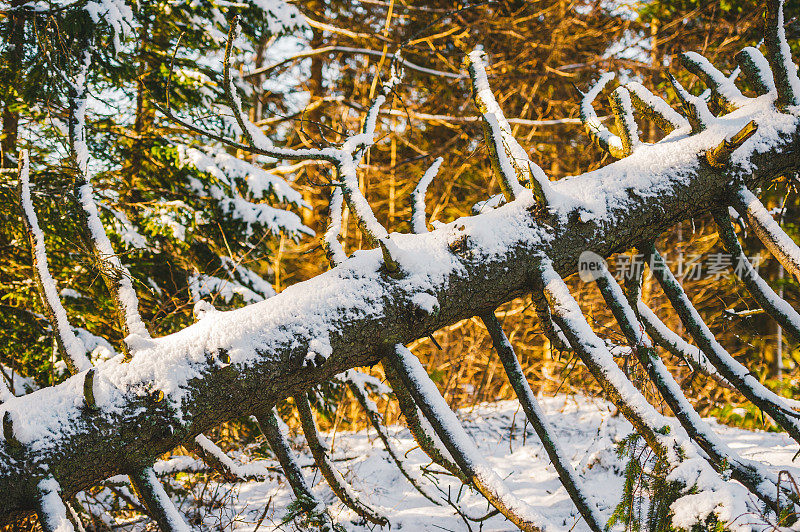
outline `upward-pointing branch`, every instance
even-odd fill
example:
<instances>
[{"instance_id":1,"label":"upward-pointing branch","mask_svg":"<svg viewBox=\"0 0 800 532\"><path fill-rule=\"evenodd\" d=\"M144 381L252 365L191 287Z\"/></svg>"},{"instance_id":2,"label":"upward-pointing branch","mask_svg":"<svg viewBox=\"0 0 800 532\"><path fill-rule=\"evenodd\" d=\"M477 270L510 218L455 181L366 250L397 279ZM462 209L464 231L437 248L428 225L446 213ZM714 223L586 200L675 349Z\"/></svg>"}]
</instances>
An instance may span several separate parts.
<instances>
[{"instance_id":1,"label":"upward-pointing branch","mask_svg":"<svg viewBox=\"0 0 800 532\"><path fill-rule=\"evenodd\" d=\"M90 242L101 273L113 298L124 338L124 362L129 361L136 349L148 347L150 335L142 320L138 310L139 300L132 283L132 277L115 252L103 225L94 199L89 168L89 153L86 141L85 115L86 111L86 78L91 59L87 54L82 70L76 81L70 84L69 140L72 160L78 174L78 196L83 209L82 220L87 237ZM190 530L160 483L151 466L135 465L127 472L134 488L151 516L165 532L181 532ZM92 368L85 374L82 389L85 403L93 410L99 410L94 392L96 370ZM163 398L162 390L155 390L156 397Z\"/></svg>"},{"instance_id":2,"label":"upward-pointing branch","mask_svg":"<svg viewBox=\"0 0 800 532\"><path fill-rule=\"evenodd\" d=\"M446 450L431 429L429 423L425 420L404 384L390 364L382 362L385 374L393 390L402 414L413 437L423 451L437 464L461 480L465 480L465 476L456 464L450 459ZM324 247L328 258L332 266L336 266L346 259L346 255L338 238L341 228L342 191L337 188L333 193L330 205L330 222L324 237ZM412 196L413 201L411 226L414 231L420 233L427 232L425 209L425 191L440 166L441 159L437 159L420 180ZM383 248L384 254L389 253Z\"/></svg>"},{"instance_id":3,"label":"upward-pointing branch","mask_svg":"<svg viewBox=\"0 0 800 532\"><path fill-rule=\"evenodd\" d=\"M675 77L670 74L669 79L682 105L684 115L691 125L692 133L698 133L704 131L714 120L714 116L709 109L707 103L703 98L690 94L678 81Z\"/></svg>"},{"instance_id":4,"label":"upward-pointing branch","mask_svg":"<svg viewBox=\"0 0 800 532\"><path fill-rule=\"evenodd\" d=\"M415 233L422 233L427 232L425 195L428 187L438 172L444 158L438 157L426 171L412 192L412 214L411 219L412 231Z\"/></svg>"},{"instance_id":5,"label":"upward-pointing branch","mask_svg":"<svg viewBox=\"0 0 800 532\"><path fill-rule=\"evenodd\" d=\"M582 97L580 105L580 117L586 131L590 138L594 141L604 150L617 159L623 158L627 155L622 140L617 136L612 134L602 123L597 116L593 106L593 102L609 82L614 79L614 73L604 73L596 82Z\"/></svg>"},{"instance_id":6,"label":"upward-pointing branch","mask_svg":"<svg viewBox=\"0 0 800 532\"><path fill-rule=\"evenodd\" d=\"M528 165L529 160L526 151L519 144L513 136L511 128L491 90L486 72L485 55L482 48L476 47L468 56L469 63L468 68L472 85L473 97L475 104L482 116L483 129L493 168L496 174L503 174L501 184L507 196L513 192L514 187L518 187L520 183L526 183L530 180ZM502 155L505 159L506 169L501 164L501 159L497 159Z\"/></svg>"},{"instance_id":7,"label":"upward-pointing branch","mask_svg":"<svg viewBox=\"0 0 800 532\"><path fill-rule=\"evenodd\" d=\"M132 281L132 276L116 254L100 218L91 181L89 166L89 155L86 139L85 117L86 109L86 95L85 78L89 65L87 61L79 78L71 87L69 123L69 136L72 159L78 176L76 192L83 211L82 220L85 232L104 280L114 300L126 348L125 356L129 358L137 343L150 338L149 333L142 320L138 310L138 299Z\"/></svg>"},{"instance_id":8,"label":"upward-pointing branch","mask_svg":"<svg viewBox=\"0 0 800 532\"><path fill-rule=\"evenodd\" d=\"M745 100L745 98L736 86L733 81L721 72L707 59L703 56L695 52L685 52L679 55L679 59L685 68L700 78L712 92L715 100L722 109L729 112L739 108Z\"/></svg>"},{"instance_id":9,"label":"upward-pointing branch","mask_svg":"<svg viewBox=\"0 0 800 532\"><path fill-rule=\"evenodd\" d=\"M644 116L654 122L661 129L668 134L676 130L686 129L687 131L691 127L688 121L683 116L668 105L666 101L655 95L643 85L637 82L629 82L626 86L630 94L632 103L635 109Z\"/></svg>"},{"instance_id":10,"label":"upward-pointing branch","mask_svg":"<svg viewBox=\"0 0 800 532\"><path fill-rule=\"evenodd\" d=\"M744 73L749 82L753 85L754 90L759 94L766 94L776 89L771 69L769 63L762 53L756 47L747 47L736 54L737 63Z\"/></svg>"},{"instance_id":11,"label":"upward-pointing branch","mask_svg":"<svg viewBox=\"0 0 800 532\"><path fill-rule=\"evenodd\" d=\"M70 324L65 310L61 302L55 281L50 273L45 247L44 236L39 224L32 200L29 176L31 172L27 150L22 150L20 156L19 191L23 223L26 228L30 242L36 282L47 315L55 330L55 338L68 369L73 374L89 369L92 365L86 355L86 349L82 342L74 333Z\"/></svg>"},{"instance_id":12,"label":"upward-pointing branch","mask_svg":"<svg viewBox=\"0 0 800 532\"><path fill-rule=\"evenodd\" d=\"M766 51L766 56L772 71L777 92L776 106L781 109L791 106L800 105L800 79L798 75L797 67L792 60L790 47L786 39L784 24L784 0L767 0L766 5L764 40Z\"/></svg>"},{"instance_id":13,"label":"upward-pointing branch","mask_svg":"<svg viewBox=\"0 0 800 532\"><path fill-rule=\"evenodd\" d=\"M612 94L610 100L612 111L615 117L616 126L619 132L622 145L622 153L626 156L630 155L638 146L641 143L638 135L638 127L633 114L633 106L630 94L626 87L618 87Z\"/></svg>"}]
</instances>

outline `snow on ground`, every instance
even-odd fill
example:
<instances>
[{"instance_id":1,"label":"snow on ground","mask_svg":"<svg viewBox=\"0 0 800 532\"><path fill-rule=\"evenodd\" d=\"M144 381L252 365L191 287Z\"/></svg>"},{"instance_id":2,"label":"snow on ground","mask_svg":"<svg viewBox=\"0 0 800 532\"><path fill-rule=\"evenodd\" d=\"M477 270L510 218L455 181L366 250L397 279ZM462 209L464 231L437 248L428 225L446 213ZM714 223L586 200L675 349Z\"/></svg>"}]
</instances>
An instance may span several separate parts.
<instances>
[{"instance_id":1,"label":"snow on ground","mask_svg":"<svg viewBox=\"0 0 800 532\"><path fill-rule=\"evenodd\" d=\"M548 461L546 453L529 425L524 433L524 415L516 401L504 401L459 411L459 415L468 431L495 470L515 494L544 514L561 530L588 531ZM606 401L579 396L560 396L540 400L566 452L607 519L621 498L625 460L616 456L617 443L633 431L624 417L614 415L615 407ZM469 529L451 507L434 505L420 495L396 469L373 430L335 434L334 457L337 465L357 490L390 518L392 530L425 531L460 531ZM214 491L223 494L224 503L215 509L204 508L202 529L247 531L296 530L292 523L281 524L293 499L291 491L278 474L267 481L215 486ZM786 434L753 432L722 426L711 422L726 443L746 457L763 461L800 479L800 468L790 466L797 447ZM334 518L349 531L377 530L360 522L353 512L341 505L312 466L309 454L303 454L301 463L317 497L329 504ZM444 494L449 492L451 500L470 516L484 515L488 509L484 499L442 473L426 478L434 491L433 478ZM408 462L416 468L430 463L404 426L396 425L389 428L396 448L407 454ZM494 516L481 525L471 522L472 530L508 531L517 529L501 516ZM753 516L742 516L743 520L751 521Z\"/></svg>"}]
</instances>

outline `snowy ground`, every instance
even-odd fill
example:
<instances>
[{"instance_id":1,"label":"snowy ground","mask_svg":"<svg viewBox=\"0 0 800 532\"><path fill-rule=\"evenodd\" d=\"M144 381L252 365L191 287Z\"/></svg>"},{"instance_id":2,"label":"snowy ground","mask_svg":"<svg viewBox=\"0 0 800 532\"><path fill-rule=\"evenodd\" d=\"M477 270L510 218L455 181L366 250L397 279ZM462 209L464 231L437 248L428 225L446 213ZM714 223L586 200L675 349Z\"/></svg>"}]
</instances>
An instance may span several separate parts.
<instances>
[{"instance_id":1,"label":"snowy ground","mask_svg":"<svg viewBox=\"0 0 800 532\"><path fill-rule=\"evenodd\" d=\"M459 413L468 431L515 493L549 517L556 530L589 530L579 518L535 434L530 428L523 434L524 416L514 400L492 404L486 404ZM631 432L631 427L622 417L613 415L614 409L608 402L582 397L542 398L542 404L573 464L582 475L588 488L597 499L602 511L607 518L621 498L624 462L616 456L616 443ZM414 531L469 530L463 520L448 506L437 507L421 496L397 471L373 431L336 434L334 459L355 487L374 505L382 508L391 521L391 529ZM271 480L213 487L223 504L212 510L205 508L202 529L249 531L262 530L296 530L292 523L281 524L292 499L291 492L277 474ZM778 469L789 469L796 478L800 478L800 469L789 466L797 447L785 434L757 433L715 425L725 441L745 456L772 464ZM358 523L355 514L340 505L320 477L310 466L311 460L306 456L302 460L308 481L313 481L315 494L329 504L335 519L349 531L375 530ZM439 488L470 515L483 515L487 510L486 501L442 475L436 475ZM409 450L408 461L416 467L429 463L404 427L391 427L395 445L404 452ZM483 522L483 531L517 530L499 515ZM481 529L479 524L472 523L472 531ZM428 485L436 491L432 480ZM742 516L749 521L753 516Z\"/></svg>"}]
</instances>

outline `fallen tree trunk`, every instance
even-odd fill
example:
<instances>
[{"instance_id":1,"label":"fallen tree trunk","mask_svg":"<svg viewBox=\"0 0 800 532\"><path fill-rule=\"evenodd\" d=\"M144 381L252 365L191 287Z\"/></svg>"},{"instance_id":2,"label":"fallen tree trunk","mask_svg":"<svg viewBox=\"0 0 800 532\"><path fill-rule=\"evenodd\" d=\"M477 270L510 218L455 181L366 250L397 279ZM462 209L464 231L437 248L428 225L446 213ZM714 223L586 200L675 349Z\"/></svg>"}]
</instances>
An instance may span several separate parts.
<instances>
[{"instance_id":1,"label":"fallen tree trunk","mask_svg":"<svg viewBox=\"0 0 800 532\"><path fill-rule=\"evenodd\" d=\"M265 301L231 312L209 312L197 324L165 338L142 340L128 364L116 358L96 367L92 386L96 408L88 407L84 398L84 371L59 385L2 403L4 438L0 443L0 524L35 511L38 481L52 475L66 498L111 476L140 470L160 455L223 422L261 410L349 368L374 364L392 345L409 343L447 325L492 309L530 291L531 274L545 256L563 278L577 271L580 253L590 250L604 257L652 240L678 222L732 203L730 196L743 184L751 188L785 172L800 170L800 135L797 117L756 105L723 117L700 133L637 149L634 154L600 170L550 184L549 198L558 200L544 207L528 194L496 210L455 221L431 233L416 235L393 234L382 240L384 250L361 251L327 273L298 284ZM760 127L724 168L713 168L702 155L737 132L752 119Z\"/></svg>"}]
</instances>

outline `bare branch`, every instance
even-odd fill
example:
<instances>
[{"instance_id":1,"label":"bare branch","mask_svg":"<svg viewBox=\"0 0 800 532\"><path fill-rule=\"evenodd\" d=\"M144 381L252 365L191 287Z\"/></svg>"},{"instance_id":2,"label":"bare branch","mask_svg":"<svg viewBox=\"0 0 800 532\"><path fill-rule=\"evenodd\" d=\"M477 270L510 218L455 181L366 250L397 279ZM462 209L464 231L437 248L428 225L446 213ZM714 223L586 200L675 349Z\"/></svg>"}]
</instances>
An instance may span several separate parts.
<instances>
[{"instance_id":1,"label":"bare branch","mask_svg":"<svg viewBox=\"0 0 800 532\"><path fill-rule=\"evenodd\" d=\"M306 481L301 468L290 446L283 426L274 409L268 409L255 414L260 429L264 435L272 451L280 463L289 484L302 508L307 512L321 515L328 529L332 530L336 529L324 504L315 497Z\"/></svg>"},{"instance_id":2,"label":"bare branch","mask_svg":"<svg viewBox=\"0 0 800 532\"><path fill-rule=\"evenodd\" d=\"M197 455L203 462L207 464L223 477L224 481L231 482L263 477L263 474L261 475L246 471L205 435L201 434L194 438L193 445L189 445L193 453Z\"/></svg>"},{"instance_id":3,"label":"bare branch","mask_svg":"<svg viewBox=\"0 0 800 532\"><path fill-rule=\"evenodd\" d=\"M576 507L591 530L595 532L605 531L604 521L598 512L596 504L566 457L532 391L523 370L511 345L494 313L490 312L479 316L489 332L494 346L527 419L534 428L550 459L562 483Z\"/></svg>"},{"instance_id":4,"label":"bare branch","mask_svg":"<svg viewBox=\"0 0 800 532\"><path fill-rule=\"evenodd\" d=\"M672 108L661 98L655 95L647 88L637 82L630 82L625 85L629 91L633 106L640 113L647 118L651 120L661 129L668 134L676 130L686 129L687 131L691 127L688 121L679 113Z\"/></svg>"},{"instance_id":5,"label":"bare branch","mask_svg":"<svg viewBox=\"0 0 800 532\"><path fill-rule=\"evenodd\" d=\"M638 146L640 142L638 131L638 126L633 115L633 107L629 91L624 87L618 87L612 94L610 100L612 111L615 117L615 121L622 145L622 153L626 156L630 155Z\"/></svg>"},{"instance_id":6,"label":"bare branch","mask_svg":"<svg viewBox=\"0 0 800 532\"><path fill-rule=\"evenodd\" d=\"M519 183L527 183L530 179L527 164L529 160L525 151L513 137L510 126L492 92L488 82L485 63L485 56L482 48L477 47L468 55L469 63L469 70L472 86L474 103L483 117L483 126L485 138L492 162L492 166L501 183L504 193L508 200L518 195Z\"/></svg>"},{"instance_id":7,"label":"bare branch","mask_svg":"<svg viewBox=\"0 0 800 532\"><path fill-rule=\"evenodd\" d=\"M692 369L715 380L717 384L731 390L736 389L722 377L699 348L688 343L659 319L657 315L640 299L637 304L636 311L648 335L661 347L687 363Z\"/></svg>"},{"instance_id":8,"label":"bare branch","mask_svg":"<svg viewBox=\"0 0 800 532\"><path fill-rule=\"evenodd\" d=\"M463 482L468 482L467 476L453 460L444 446L420 410L411 394L395 370L393 365L384 360L382 364L386 378L390 385L397 400L401 412L406 420L406 424L415 440L425 454L429 456L433 462L440 466Z\"/></svg>"},{"instance_id":9,"label":"bare branch","mask_svg":"<svg viewBox=\"0 0 800 532\"><path fill-rule=\"evenodd\" d=\"M800 341L800 314L788 303L774 292L764 279L760 277L747 258L730 221L729 213L725 210L714 210L712 214L717 225L720 238L727 252L731 255L734 266L734 272L745 285L748 291L764 310L785 330L797 340Z\"/></svg>"},{"instance_id":10,"label":"bare branch","mask_svg":"<svg viewBox=\"0 0 800 532\"><path fill-rule=\"evenodd\" d=\"M566 351L570 350L569 342L558 325L553 322L547 300L543 292L543 288L539 286L534 286L531 295L532 304L539 320L543 333L550 343L552 347L560 351Z\"/></svg>"},{"instance_id":11,"label":"bare branch","mask_svg":"<svg viewBox=\"0 0 800 532\"><path fill-rule=\"evenodd\" d=\"M413 232L418 233L422 233L427 232L425 195L428 187L438 172L444 158L439 157L433 162L420 179L412 193L412 206L411 223Z\"/></svg>"},{"instance_id":12,"label":"bare branch","mask_svg":"<svg viewBox=\"0 0 800 532\"><path fill-rule=\"evenodd\" d=\"M722 504L736 504L736 500L747 495L741 485L728 482L719 477L708 462L698 454L688 438L673 428L666 418L657 413L615 363L611 354L606 346L589 327L578 304L571 295L568 288L546 260L541 266L541 281L545 288L545 293L551 305L554 316L581 359L620 411L631 423L659 457L665 461L671 470L683 472L675 476L681 486L682 495L691 499L697 490L709 492L706 496ZM623 320L624 327L635 341L642 337L631 308L624 303L625 299L620 289L615 298L622 305L626 305L626 315L631 317ZM704 481L698 482L701 477Z\"/></svg>"},{"instance_id":13,"label":"bare branch","mask_svg":"<svg viewBox=\"0 0 800 532\"><path fill-rule=\"evenodd\" d=\"M331 193L331 199L329 203L329 223L325 233L324 233L322 245L328 260L332 266L338 265L348 258L339 239L342 228L343 196L341 187L334 187Z\"/></svg>"},{"instance_id":14,"label":"bare branch","mask_svg":"<svg viewBox=\"0 0 800 532\"><path fill-rule=\"evenodd\" d=\"M422 480L417 475L413 475L392 444L384 426L381 416L377 410L376 406L368 396L367 392L361 383L349 376L345 378L348 386L359 404L365 412L370 423L377 433L386 450L401 473L418 492L431 502L437 505L442 505L440 498L430 493L423 487Z\"/></svg>"}]
</instances>

